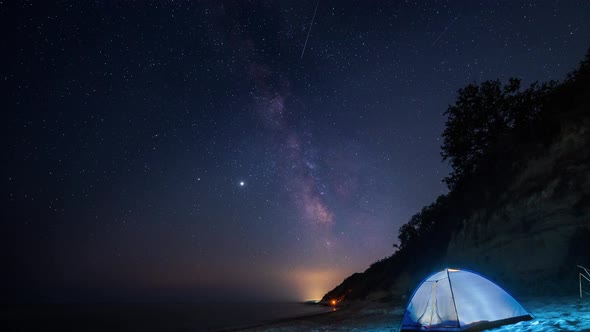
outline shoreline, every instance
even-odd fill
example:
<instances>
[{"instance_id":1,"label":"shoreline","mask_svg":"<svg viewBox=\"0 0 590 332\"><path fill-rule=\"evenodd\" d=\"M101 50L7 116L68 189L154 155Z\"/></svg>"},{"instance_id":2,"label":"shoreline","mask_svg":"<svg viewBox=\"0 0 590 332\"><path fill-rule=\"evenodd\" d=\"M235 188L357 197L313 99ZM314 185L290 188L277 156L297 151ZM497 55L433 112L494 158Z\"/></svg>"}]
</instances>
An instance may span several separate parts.
<instances>
[{"instance_id":1,"label":"shoreline","mask_svg":"<svg viewBox=\"0 0 590 332\"><path fill-rule=\"evenodd\" d=\"M342 308L335 308L331 311L296 316L276 319L247 325L236 326L219 330L216 332L228 332L245 331L267 327L279 324L288 323L292 323L297 321L317 318L334 314L338 312L350 310L350 308L344 307Z\"/></svg>"},{"instance_id":2,"label":"shoreline","mask_svg":"<svg viewBox=\"0 0 590 332\"><path fill-rule=\"evenodd\" d=\"M400 325L405 307L405 303L385 303L363 302L344 307L340 310L332 312L280 320L247 328L239 329L234 331L259 332L285 332L302 331L331 332L354 332L363 331L384 332L399 331ZM553 297L541 297L523 298L520 302L529 313L533 315L533 320L523 321L486 330L492 332L507 332L517 330L524 330L534 332L538 332L558 330L567 331L590 331L590 305L590 298L581 299L575 296L557 296Z\"/></svg>"},{"instance_id":3,"label":"shoreline","mask_svg":"<svg viewBox=\"0 0 590 332\"><path fill-rule=\"evenodd\" d=\"M232 329L219 331L219 332L240 331L248 332L279 331L306 331L310 330L327 331L343 331L356 330L386 331L388 332L397 330L401 321L404 308L399 303L356 302L339 308L334 311L275 320L250 326L245 326Z\"/></svg>"},{"instance_id":4,"label":"shoreline","mask_svg":"<svg viewBox=\"0 0 590 332\"><path fill-rule=\"evenodd\" d=\"M333 307L305 304L301 302L286 302L284 303L252 303L248 304L224 303L37 303L14 305L0 305L0 326L22 331L54 330L121 331L184 331L188 329L196 331L240 331L257 328L271 324L292 323L297 320L334 313Z\"/></svg>"},{"instance_id":5,"label":"shoreline","mask_svg":"<svg viewBox=\"0 0 590 332\"><path fill-rule=\"evenodd\" d=\"M396 302L379 303L359 301L345 304L333 311L317 312L289 317L238 323L229 325L232 321L232 313L239 313L240 307L223 310L204 311L207 305L151 305L145 306L109 305L105 306L87 305L79 305L18 307L8 306L0 315L0 324L9 330L28 331L117 331L121 332L134 331L156 332L163 331L207 331L228 332L232 331L251 332L282 332L305 331L328 332L356 332L360 331L391 332L399 329L406 303ZM517 330L536 332L559 330L576 331L590 331L590 298L581 298L577 294L569 296L519 298L519 302L534 318L529 321L525 321L488 330L492 332L507 332ZM266 314L269 307L259 307L260 311L247 311ZM208 318L216 320L209 324Z\"/></svg>"}]
</instances>

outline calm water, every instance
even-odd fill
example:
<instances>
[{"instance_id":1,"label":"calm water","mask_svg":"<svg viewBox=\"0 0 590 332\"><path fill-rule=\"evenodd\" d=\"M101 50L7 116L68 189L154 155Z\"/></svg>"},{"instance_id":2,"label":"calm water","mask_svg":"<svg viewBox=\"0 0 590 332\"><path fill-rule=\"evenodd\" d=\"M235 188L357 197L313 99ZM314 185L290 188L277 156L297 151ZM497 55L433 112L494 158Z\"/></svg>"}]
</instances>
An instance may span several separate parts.
<instances>
[{"instance_id":1,"label":"calm water","mask_svg":"<svg viewBox=\"0 0 590 332\"><path fill-rule=\"evenodd\" d=\"M311 305L307 305L299 303L259 303L257 304L232 304L226 305L220 304L209 306L204 306L200 309L199 320L205 325L212 327L220 327L241 326L267 322L287 318L309 315L332 311L333 309L328 307Z\"/></svg>"},{"instance_id":2,"label":"calm water","mask_svg":"<svg viewBox=\"0 0 590 332\"><path fill-rule=\"evenodd\" d=\"M0 308L0 330L36 331L41 330L47 331L62 330L107 331L211 331L222 330L235 327L249 326L287 318L308 315L331 311L331 308L297 303L233 303L225 304L215 303L213 304L58 304L5 306Z\"/></svg>"}]
</instances>

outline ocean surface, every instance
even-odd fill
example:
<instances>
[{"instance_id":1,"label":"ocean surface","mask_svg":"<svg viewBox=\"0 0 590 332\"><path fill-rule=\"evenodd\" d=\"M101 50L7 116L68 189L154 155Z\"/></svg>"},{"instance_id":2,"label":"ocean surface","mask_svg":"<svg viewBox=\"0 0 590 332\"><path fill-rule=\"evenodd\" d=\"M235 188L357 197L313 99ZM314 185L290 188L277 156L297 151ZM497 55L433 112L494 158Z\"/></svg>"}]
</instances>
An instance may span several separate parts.
<instances>
[{"instance_id":1,"label":"ocean surface","mask_svg":"<svg viewBox=\"0 0 590 332\"><path fill-rule=\"evenodd\" d=\"M62 331L66 330L93 331L219 331L242 327L252 326L289 318L310 315L332 311L330 307L319 306L300 303L225 303L171 304L140 304L52 304L4 306L0 307L0 330L7 331Z\"/></svg>"},{"instance_id":2,"label":"ocean surface","mask_svg":"<svg viewBox=\"0 0 590 332\"><path fill-rule=\"evenodd\" d=\"M333 311L334 309L329 307L299 303L255 303L251 304L218 304L211 306L205 306L200 309L199 319L203 325L212 328L222 327L220 328L247 326L266 323L283 319L305 316Z\"/></svg>"}]
</instances>

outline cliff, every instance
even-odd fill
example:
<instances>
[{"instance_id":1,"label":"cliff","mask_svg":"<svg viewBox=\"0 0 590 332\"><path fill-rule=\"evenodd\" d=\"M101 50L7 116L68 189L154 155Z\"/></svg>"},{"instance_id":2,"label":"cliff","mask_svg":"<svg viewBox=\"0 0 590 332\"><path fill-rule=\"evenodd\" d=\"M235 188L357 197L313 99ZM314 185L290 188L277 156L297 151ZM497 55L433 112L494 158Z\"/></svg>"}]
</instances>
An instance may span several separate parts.
<instances>
[{"instance_id":1,"label":"cliff","mask_svg":"<svg viewBox=\"0 0 590 332\"><path fill-rule=\"evenodd\" d=\"M482 273L520 294L538 294L571 293L577 289L576 263L587 264L590 253L590 117L585 117L581 122L565 122L563 132L553 143L533 154L526 156L522 162L524 166L500 195L493 206L473 211L469 217L463 220L458 231L454 233L448 245L445 260L455 266L466 267Z\"/></svg>"},{"instance_id":2,"label":"cliff","mask_svg":"<svg viewBox=\"0 0 590 332\"><path fill-rule=\"evenodd\" d=\"M363 273L356 273L325 295L323 301L378 300L385 301L408 296L420 280L432 272L447 266L464 268L480 272L517 295L577 294L577 264L590 265L590 52L578 70L574 71L563 83L551 86L551 91L536 103L542 110L527 124L499 136L473 174L466 176L450 192L425 208L400 229L400 246L392 256L375 263Z\"/></svg>"}]
</instances>

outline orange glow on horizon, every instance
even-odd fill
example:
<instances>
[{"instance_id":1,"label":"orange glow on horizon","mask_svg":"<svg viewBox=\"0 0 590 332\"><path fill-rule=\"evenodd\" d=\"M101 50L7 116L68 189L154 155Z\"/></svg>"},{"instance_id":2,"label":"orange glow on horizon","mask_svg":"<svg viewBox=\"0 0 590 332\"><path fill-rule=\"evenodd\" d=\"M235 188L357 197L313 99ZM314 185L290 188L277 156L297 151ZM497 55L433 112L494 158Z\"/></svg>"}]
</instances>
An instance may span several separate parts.
<instances>
[{"instance_id":1,"label":"orange glow on horizon","mask_svg":"<svg viewBox=\"0 0 590 332\"><path fill-rule=\"evenodd\" d=\"M305 268L287 272L287 276L292 286L300 295L299 297L306 300L313 299L320 299L330 290L340 283L342 279L346 276L346 273L339 273L338 271L317 269L303 269Z\"/></svg>"}]
</instances>

